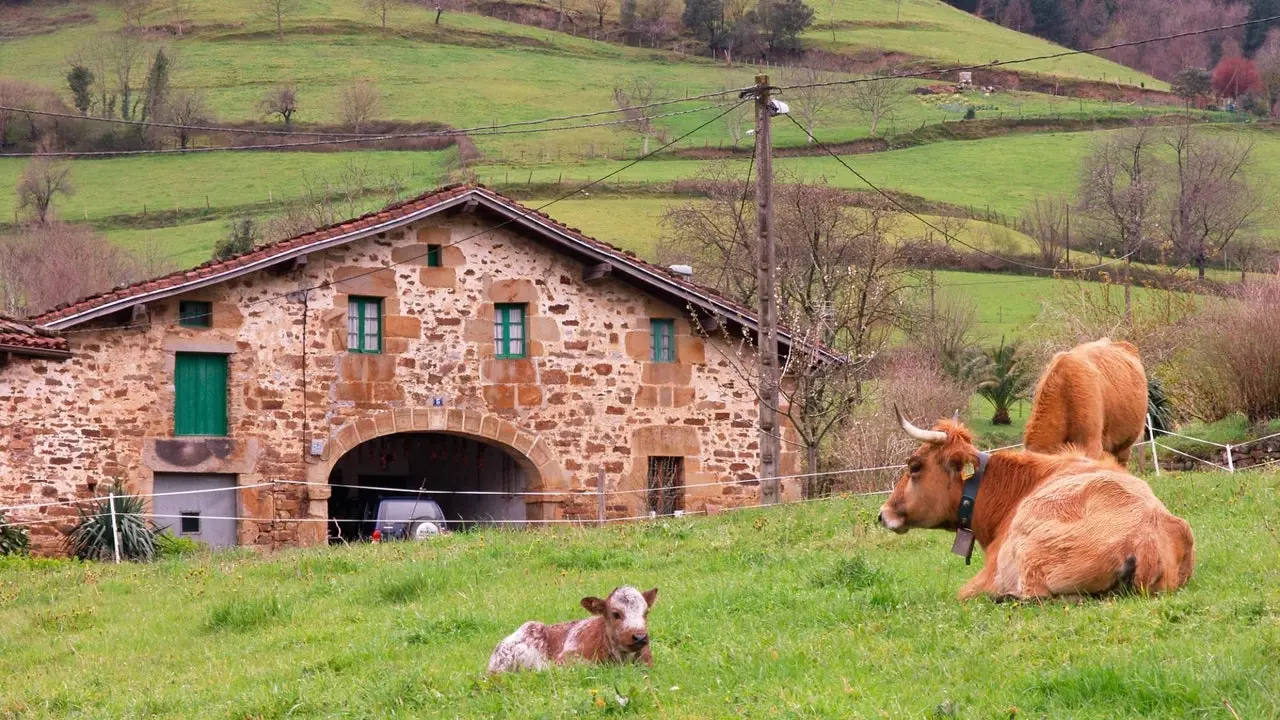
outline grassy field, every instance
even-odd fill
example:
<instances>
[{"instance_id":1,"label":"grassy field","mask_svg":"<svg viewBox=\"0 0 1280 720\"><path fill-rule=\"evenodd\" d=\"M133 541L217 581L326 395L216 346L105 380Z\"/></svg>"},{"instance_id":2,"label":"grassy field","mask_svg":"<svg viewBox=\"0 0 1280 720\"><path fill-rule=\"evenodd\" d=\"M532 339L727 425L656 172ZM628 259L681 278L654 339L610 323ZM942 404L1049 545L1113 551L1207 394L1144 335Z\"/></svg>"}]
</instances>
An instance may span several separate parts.
<instances>
[{"instance_id":1,"label":"grassy field","mask_svg":"<svg viewBox=\"0 0 1280 720\"><path fill-rule=\"evenodd\" d=\"M1280 539L1274 532L1277 474L1198 474L1150 478L1157 495L1196 532L1198 567L1188 587L1176 594L1067 604L958 603L953 594L976 570L948 553L951 536L940 532L894 536L873 526L879 498L837 499L805 505L608 528L462 534L427 543L290 551L264 556L243 552L120 566L0 559L0 716L16 718L141 717L228 718L339 717L673 717L1232 718L1271 718L1280 712ZM607 592L618 584L661 587L650 621L655 667L577 667L491 679L482 673L495 643L528 618L556 621L581 617L579 597Z\"/></svg>"}]
</instances>

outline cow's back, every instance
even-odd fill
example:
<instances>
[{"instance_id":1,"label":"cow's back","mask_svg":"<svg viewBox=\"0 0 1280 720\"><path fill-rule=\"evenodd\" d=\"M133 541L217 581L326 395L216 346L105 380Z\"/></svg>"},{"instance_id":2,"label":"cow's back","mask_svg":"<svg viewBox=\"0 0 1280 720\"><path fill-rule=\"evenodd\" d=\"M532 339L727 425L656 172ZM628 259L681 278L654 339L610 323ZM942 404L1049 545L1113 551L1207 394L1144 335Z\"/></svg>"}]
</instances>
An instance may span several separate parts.
<instances>
[{"instance_id":1,"label":"cow's back","mask_svg":"<svg viewBox=\"0 0 1280 720\"><path fill-rule=\"evenodd\" d=\"M1029 451L1056 453L1073 444L1091 457L1099 458L1105 451L1123 462L1127 460L1129 448L1142 436L1147 408L1147 392L1146 379L1136 347L1129 343L1104 339L1080 345L1069 351L1056 354L1038 381L1031 415L1028 421L1024 442Z\"/></svg>"},{"instance_id":2,"label":"cow's back","mask_svg":"<svg viewBox=\"0 0 1280 720\"><path fill-rule=\"evenodd\" d=\"M1071 594L1099 594L1128 585L1143 591L1173 590L1186 583L1194 566L1194 543L1188 523L1170 513L1145 482L1112 465L1049 480L1022 500L1009 524L999 550L999 568L996 581L998 593L1025 597Z\"/></svg>"}]
</instances>

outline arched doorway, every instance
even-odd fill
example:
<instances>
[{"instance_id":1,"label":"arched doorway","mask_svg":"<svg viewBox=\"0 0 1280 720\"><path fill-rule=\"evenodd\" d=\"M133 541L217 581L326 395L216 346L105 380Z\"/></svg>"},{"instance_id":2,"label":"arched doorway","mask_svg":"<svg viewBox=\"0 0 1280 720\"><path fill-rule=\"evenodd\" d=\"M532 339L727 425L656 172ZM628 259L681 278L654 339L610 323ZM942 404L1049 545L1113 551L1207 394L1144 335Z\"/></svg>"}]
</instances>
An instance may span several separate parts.
<instances>
[{"instance_id":1,"label":"arched doorway","mask_svg":"<svg viewBox=\"0 0 1280 720\"><path fill-rule=\"evenodd\" d=\"M498 524L520 528L529 517L526 491L541 484L537 468L525 457L493 441L460 433L437 431L409 431L375 437L355 445L333 464L328 480L331 490L329 500L329 535L333 541L366 539L374 528L380 505L386 500L402 498L413 499L413 513L426 518L440 513L451 532L477 526Z\"/></svg>"}]
</instances>

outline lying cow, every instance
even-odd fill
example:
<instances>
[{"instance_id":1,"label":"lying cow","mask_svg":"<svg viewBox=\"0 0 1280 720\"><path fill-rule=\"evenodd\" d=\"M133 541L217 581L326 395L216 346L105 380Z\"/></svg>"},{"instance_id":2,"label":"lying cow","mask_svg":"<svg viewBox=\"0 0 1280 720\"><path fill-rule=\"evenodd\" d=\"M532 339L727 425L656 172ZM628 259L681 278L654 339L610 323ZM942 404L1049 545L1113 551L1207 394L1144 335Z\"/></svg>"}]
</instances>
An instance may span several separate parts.
<instances>
[{"instance_id":1,"label":"lying cow","mask_svg":"<svg viewBox=\"0 0 1280 720\"><path fill-rule=\"evenodd\" d=\"M972 444L972 433L958 422L943 420L926 431L897 416L907 434L923 443L907 462L907 470L880 511L880 524L899 534L914 528L956 530L955 552L968 558L975 538L984 550L985 566L958 592L961 600L984 594L997 599L1097 595L1130 588L1141 592L1174 590L1186 584L1194 567L1193 536L1187 523L1171 514L1146 484L1110 461L1097 461L1072 452L1052 456L1029 452L980 453ZM963 469L973 465L974 477L962 478Z\"/></svg>"},{"instance_id":2,"label":"lying cow","mask_svg":"<svg viewBox=\"0 0 1280 720\"><path fill-rule=\"evenodd\" d=\"M1127 464L1131 447L1142 437L1148 408L1147 381L1137 348L1129 343L1104 339L1079 345L1070 351L1056 354L1038 381L1031 413L1027 423L1024 444L1027 450L1045 453L1058 453L1071 444L1089 457L1097 459L1107 452L1122 465Z\"/></svg>"},{"instance_id":3,"label":"lying cow","mask_svg":"<svg viewBox=\"0 0 1280 720\"><path fill-rule=\"evenodd\" d=\"M652 665L646 615L655 602L658 591L656 587L642 593L629 585L612 590L608 598L586 597L581 600L581 606L592 614L591 618L548 625L534 621L527 622L496 646L489 662L488 671L494 673L526 669L541 670L553 664L562 664L578 659L591 662L614 663L637 661Z\"/></svg>"}]
</instances>

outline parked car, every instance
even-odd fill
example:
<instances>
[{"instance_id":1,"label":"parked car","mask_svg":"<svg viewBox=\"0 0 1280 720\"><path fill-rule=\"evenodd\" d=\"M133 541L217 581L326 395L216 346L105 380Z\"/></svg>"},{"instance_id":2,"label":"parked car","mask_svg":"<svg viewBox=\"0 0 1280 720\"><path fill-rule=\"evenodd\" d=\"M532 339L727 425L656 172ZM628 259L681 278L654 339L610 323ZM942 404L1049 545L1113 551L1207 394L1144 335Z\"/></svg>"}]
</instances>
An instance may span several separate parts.
<instances>
[{"instance_id":1,"label":"parked car","mask_svg":"<svg viewBox=\"0 0 1280 720\"><path fill-rule=\"evenodd\" d=\"M382 540L423 540L447 532L447 524L441 507L434 500L413 498L397 497L393 498L383 498L378 502L374 524L374 538Z\"/></svg>"}]
</instances>

